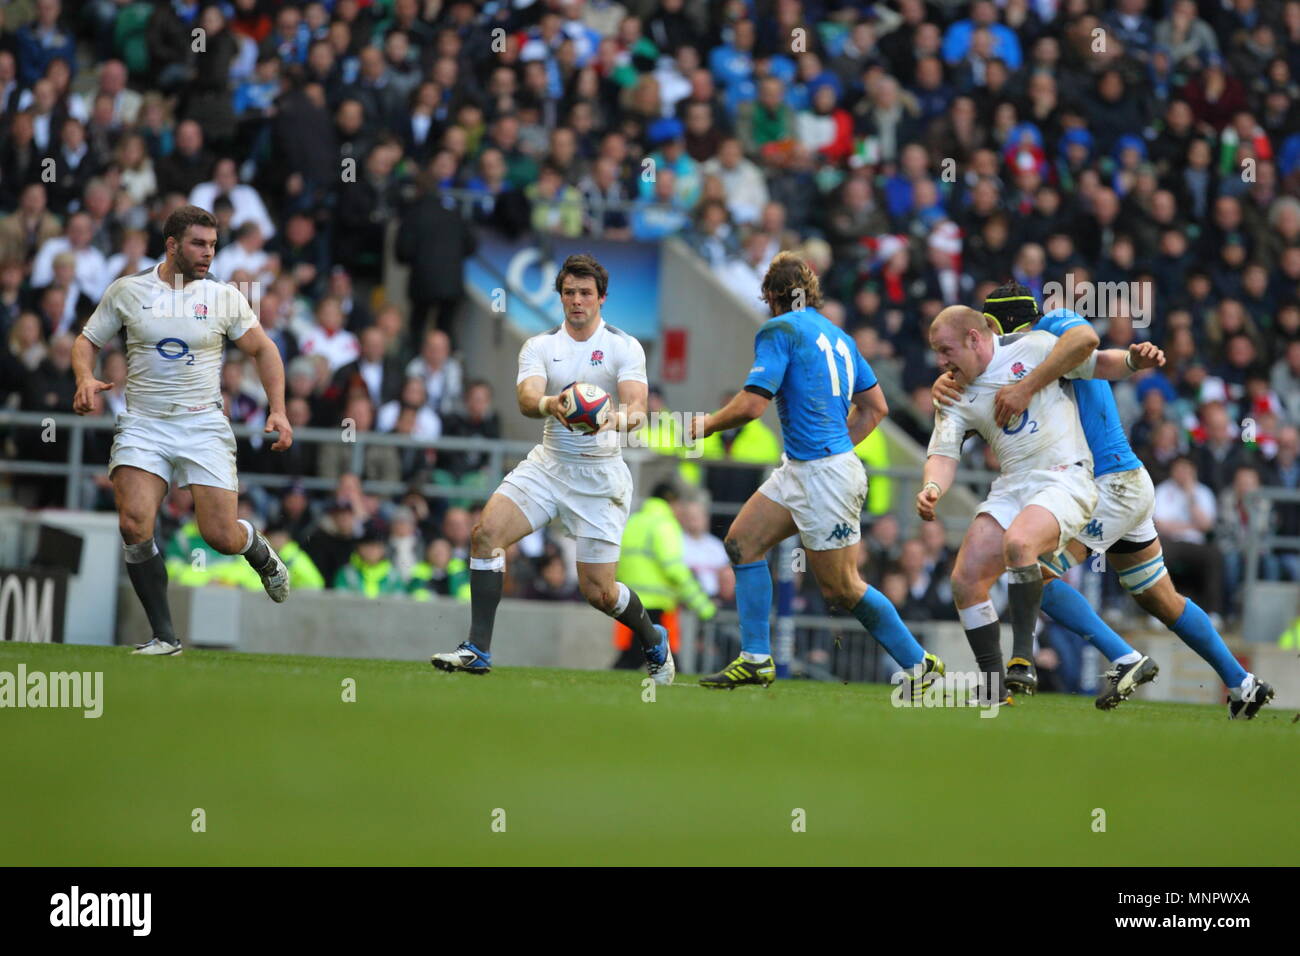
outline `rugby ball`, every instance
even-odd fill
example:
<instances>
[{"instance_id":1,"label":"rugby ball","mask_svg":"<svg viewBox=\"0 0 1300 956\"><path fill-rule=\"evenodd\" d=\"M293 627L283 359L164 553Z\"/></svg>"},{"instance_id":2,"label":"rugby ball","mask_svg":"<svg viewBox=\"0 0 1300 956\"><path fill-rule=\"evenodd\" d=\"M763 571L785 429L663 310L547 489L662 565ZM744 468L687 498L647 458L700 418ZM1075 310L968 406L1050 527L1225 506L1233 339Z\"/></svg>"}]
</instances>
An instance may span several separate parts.
<instances>
[{"instance_id":1,"label":"rugby ball","mask_svg":"<svg viewBox=\"0 0 1300 956\"><path fill-rule=\"evenodd\" d=\"M560 394L560 409L563 420L570 429L581 434L591 434L596 432L607 422L610 411L610 398L607 392L598 386L579 382L569 386Z\"/></svg>"}]
</instances>

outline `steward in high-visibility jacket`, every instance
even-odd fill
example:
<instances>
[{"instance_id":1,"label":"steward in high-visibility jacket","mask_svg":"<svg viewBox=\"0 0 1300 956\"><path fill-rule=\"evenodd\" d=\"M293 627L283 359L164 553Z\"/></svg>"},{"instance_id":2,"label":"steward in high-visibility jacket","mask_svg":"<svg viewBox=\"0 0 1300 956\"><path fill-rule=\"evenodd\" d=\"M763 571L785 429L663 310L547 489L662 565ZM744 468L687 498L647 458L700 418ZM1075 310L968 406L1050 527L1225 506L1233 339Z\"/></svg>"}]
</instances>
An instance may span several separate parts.
<instances>
[{"instance_id":1,"label":"steward in high-visibility jacket","mask_svg":"<svg viewBox=\"0 0 1300 956\"><path fill-rule=\"evenodd\" d=\"M407 592L416 600L426 601L436 594L445 594L467 603L471 598L468 565L464 559L452 557L445 569L438 569L428 561L422 561L412 566L406 588Z\"/></svg>"},{"instance_id":2,"label":"steward in high-visibility jacket","mask_svg":"<svg viewBox=\"0 0 1300 956\"><path fill-rule=\"evenodd\" d=\"M675 493L667 485L660 485L629 520L625 528L616 575L619 580L637 593L652 619L669 629L670 646L676 651L679 645L675 612L679 604L684 604L704 621L716 615L716 608L683 560L683 532L666 496L675 498ZM617 625L613 643L622 651L632 653L632 637L630 629ZM637 657L628 664L634 668L642 665Z\"/></svg>"},{"instance_id":3,"label":"steward in high-visibility jacket","mask_svg":"<svg viewBox=\"0 0 1300 956\"><path fill-rule=\"evenodd\" d=\"M855 448L855 453L868 469L869 474L872 469L887 469L890 464L887 441L882 431L877 427L864 438ZM866 508L870 514L877 516L890 512L892 500L892 483L889 477L870 475Z\"/></svg>"},{"instance_id":4,"label":"steward in high-visibility jacket","mask_svg":"<svg viewBox=\"0 0 1300 956\"><path fill-rule=\"evenodd\" d=\"M405 590L391 561L386 558L371 562L366 560L358 549L352 555L348 563L341 568L336 575L334 585L335 591L360 593L369 598L393 594L403 594Z\"/></svg>"}]
</instances>

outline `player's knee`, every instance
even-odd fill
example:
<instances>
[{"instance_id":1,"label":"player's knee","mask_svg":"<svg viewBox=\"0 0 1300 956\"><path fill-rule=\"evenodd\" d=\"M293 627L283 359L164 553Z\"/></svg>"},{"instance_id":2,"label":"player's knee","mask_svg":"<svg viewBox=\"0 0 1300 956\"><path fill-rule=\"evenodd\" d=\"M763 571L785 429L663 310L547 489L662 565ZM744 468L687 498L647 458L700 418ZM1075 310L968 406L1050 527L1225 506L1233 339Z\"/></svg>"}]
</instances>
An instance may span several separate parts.
<instances>
[{"instance_id":1,"label":"player's knee","mask_svg":"<svg viewBox=\"0 0 1300 956\"><path fill-rule=\"evenodd\" d=\"M154 536L153 519L143 514L121 513L119 517L119 528L120 534L125 544L135 544L144 542Z\"/></svg>"},{"instance_id":2,"label":"player's knee","mask_svg":"<svg viewBox=\"0 0 1300 956\"><path fill-rule=\"evenodd\" d=\"M983 600L986 596L986 589L980 581L965 573L960 568L954 570L950 580L953 596L958 606L964 607Z\"/></svg>"},{"instance_id":3,"label":"player's knee","mask_svg":"<svg viewBox=\"0 0 1300 956\"><path fill-rule=\"evenodd\" d=\"M475 556L489 556L496 546L495 537L482 521L475 524L471 532L471 547Z\"/></svg>"},{"instance_id":4,"label":"player's knee","mask_svg":"<svg viewBox=\"0 0 1300 956\"><path fill-rule=\"evenodd\" d=\"M590 605L603 613L609 614L615 608L618 598L617 584L606 586L594 581L579 581L581 592Z\"/></svg>"},{"instance_id":5,"label":"player's knee","mask_svg":"<svg viewBox=\"0 0 1300 956\"><path fill-rule=\"evenodd\" d=\"M1036 563L1037 559L1036 549L1033 543L1026 538L1009 532L1004 538L1003 547L1003 555L1008 567L1023 567L1027 565Z\"/></svg>"},{"instance_id":6,"label":"player's knee","mask_svg":"<svg viewBox=\"0 0 1300 956\"><path fill-rule=\"evenodd\" d=\"M866 589L866 585L852 578L847 578L842 580L834 581L821 585L821 593L828 604L837 606L845 610L851 610L861 598Z\"/></svg>"},{"instance_id":7,"label":"player's knee","mask_svg":"<svg viewBox=\"0 0 1300 956\"><path fill-rule=\"evenodd\" d=\"M746 557L740 539L734 535L728 534L724 541L724 548L730 561L734 565L738 565L744 563Z\"/></svg>"}]
</instances>

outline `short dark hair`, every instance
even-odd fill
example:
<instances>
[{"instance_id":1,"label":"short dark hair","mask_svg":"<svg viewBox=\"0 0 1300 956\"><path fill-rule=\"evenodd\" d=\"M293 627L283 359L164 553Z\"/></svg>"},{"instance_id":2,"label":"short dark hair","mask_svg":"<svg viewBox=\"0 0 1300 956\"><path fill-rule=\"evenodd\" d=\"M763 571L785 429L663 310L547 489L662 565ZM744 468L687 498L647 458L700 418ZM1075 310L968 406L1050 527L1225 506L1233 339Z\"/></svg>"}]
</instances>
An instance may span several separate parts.
<instances>
[{"instance_id":1,"label":"short dark hair","mask_svg":"<svg viewBox=\"0 0 1300 956\"><path fill-rule=\"evenodd\" d=\"M179 207L170 214L165 222L163 232L164 238L174 238L179 242L188 228L196 225L215 229L219 226L213 214L199 207L192 205L184 205Z\"/></svg>"},{"instance_id":2,"label":"short dark hair","mask_svg":"<svg viewBox=\"0 0 1300 956\"><path fill-rule=\"evenodd\" d=\"M574 254L567 258L556 276L554 288L557 293L562 293L562 284L565 277L594 279L598 296L604 297L608 286L608 271L593 257L586 254Z\"/></svg>"}]
</instances>

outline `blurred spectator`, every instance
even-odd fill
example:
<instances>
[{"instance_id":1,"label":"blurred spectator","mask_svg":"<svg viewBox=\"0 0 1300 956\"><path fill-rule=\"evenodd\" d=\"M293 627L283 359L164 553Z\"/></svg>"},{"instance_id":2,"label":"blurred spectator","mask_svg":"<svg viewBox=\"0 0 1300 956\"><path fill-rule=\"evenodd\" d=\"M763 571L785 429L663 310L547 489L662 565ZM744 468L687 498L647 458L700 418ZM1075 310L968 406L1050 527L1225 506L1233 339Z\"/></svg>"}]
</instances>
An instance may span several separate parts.
<instances>
[{"instance_id":1,"label":"blurred spectator","mask_svg":"<svg viewBox=\"0 0 1300 956\"><path fill-rule=\"evenodd\" d=\"M359 337L359 358L339 369L334 376L333 387L339 395L347 396L354 388L364 389L377 408L384 406L398 398L405 380L400 364L387 355L387 340L382 330L374 326L361 330ZM391 427L382 424L383 418L381 413L379 431L389 431Z\"/></svg>"},{"instance_id":2,"label":"blurred spectator","mask_svg":"<svg viewBox=\"0 0 1300 956\"><path fill-rule=\"evenodd\" d=\"M316 310L316 324L299 342L302 354L310 356L320 355L326 359L332 374L355 360L360 356L360 348L357 338L343 327L344 317L338 300L331 296L326 296L320 300Z\"/></svg>"},{"instance_id":3,"label":"blurred spectator","mask_svg":"<svg viewBox=\"0 0 1300 956\"><path fill-rule=\"evenodd\" d=\"M413 352L422 344L426 322L433 321L433 327L451 334L455 312L463 295L463 260L477 249L477 241L472 231L457 214L442 204L435 188L403 214L396 249L397 259L410 267L408 292L412 303L410 318L409 339Z\"/></svg>"},{"instance_id":4,"label":"blurred spectator","mask_svg":"<svg viewBox=\"0 0 1300 956\"><path fill-rule=\"evenodd\" d=\"M353 508L348 501L337 499L328 504L319 521L303 542L304 549L317 567L329 587L334 587L337 575L352 555L357 536Z\"/></svg>"},{"instance_id":5,"label":"blurred spectator","mask_svg":"<svg viewBox=\"0 0 1300 956\"><path fill-rule=\"evenodd\" d=\"M1154 520L1162 542L1166 565L1180 592L1196 594L1209 613L1222 613L1222 556L1206 538L1214 528L1217 516L1217 507L1213 490L1197 480L1196 466L1189 457L1182 456L1174 460L1169 477L1155 487Z\"/></svg>"},{"instance_id":6,"label":"blurred spectator","mask_svg":"<svg viewBox=\"0 0 1300 956\"><path fill-rule=\"evenodd\" d=\"M1276 533L1276 516L1267 501L1249 502L1249 497L1260 488L1260 472L1252 465L1242 464L1235 470L1231 485L1220 493L1217 504L1217 515L1214 542L1223 559L1223 600L1225 610L1240 611L1239 588L1244 578L1246 558L1252 537L1256 539L1267 533ZM1277 556L1263 549L1257 556L1256 572L1260 580L1277 580L1280 566Z\"/></svg>"},{"instance_id":7,"label":"blurred spectator","mask_svg":"<svg viewBox=\"0 0 1300 956\"><path fill-rule=\"evenodd\" d=\"M450 413L443 420L443 435L449 437L479 437L490 440L499 438L501 430L499 417L493 405L493 391L491 385L483 380L470 381L466 389L463 411ZM440 468L445 470L453 481L460 482L487 467L490 458L486 451L466 451L462 452L444 452L439 455Z\"/></svg>"},{"instance_id":8,"label":"blurred spectator","mask_svg":"<svg viewBox=\"0 0 1300 956\"><path fill-rule=\"evenodd\" d=\"M434 538L425 549L424 560L415 564L411 569L407 586L408 592L418 599L425 599L431 595L451 596L461 601L470 601L470 591L467 559L454 556L450 543L445 538Z\"/></svg>"},{"instance_id":9,"label":"blurred spectator","mask_svg":"<svg viewBox=\"0 0 1300 956\"><path fill-rule=\"evenodd\" d=\"M343 408L343 416L340 423L343 427L341 441L320 446L318 458L318 469L321 477L333 479L353 469L358 452L356 436L374 432L375 414L373 403L365 391L353 389L347 395ZM366 481L398 481L401 477L401 463L398 451L394 446L365 443L359 452L361 478Z\"/></svg>"},{"instance_id":10,"label":"blurred spectator","mask_svg":"<svg viewBox=\"0 0 1300 956\"><path fill-rule=\"evenodd\" d=\"M333 586L336 591L363 595L368 598L405 593L405 590L393 564L386 556L385 529L376 522L368 522L355 544L355 548L348 560L335 574Z\"/></svg>"}]
</instances>

